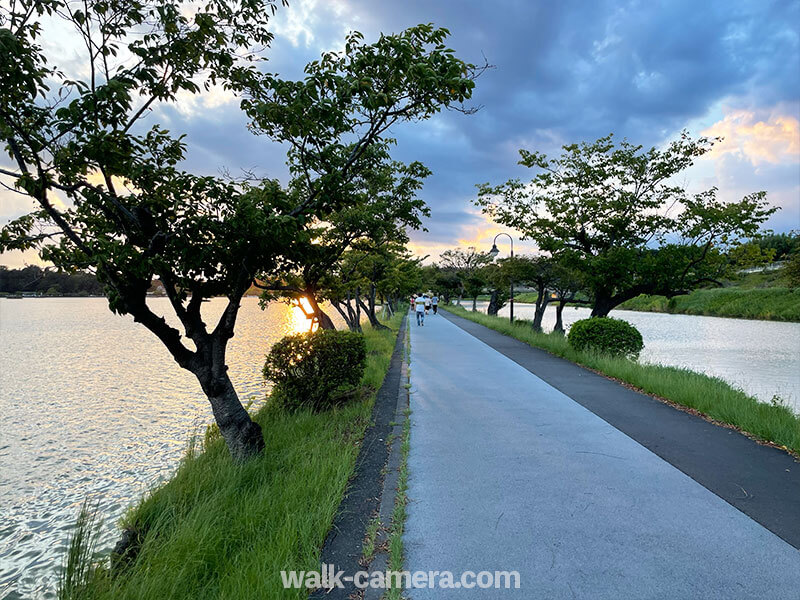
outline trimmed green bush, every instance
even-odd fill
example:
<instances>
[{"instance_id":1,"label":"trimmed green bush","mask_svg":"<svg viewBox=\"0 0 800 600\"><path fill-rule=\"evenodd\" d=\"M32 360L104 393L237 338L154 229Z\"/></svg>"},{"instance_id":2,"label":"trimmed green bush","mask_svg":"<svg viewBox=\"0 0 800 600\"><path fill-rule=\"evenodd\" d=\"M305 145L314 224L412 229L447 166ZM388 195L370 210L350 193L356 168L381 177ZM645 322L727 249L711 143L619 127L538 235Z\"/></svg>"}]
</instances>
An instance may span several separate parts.
<instances>
[{"instance_id":1,"label":"trimmed green bush","mask_svg":"<svg viewBox=\"0 0 800 600\"><path fill-rule=\"evenodd\" d=\"M593 350L608 354L636 358L644 346L642 337L639 331L626 321L608 317L597 317L580 320L572 324L568 336L569 343L575 350Z\"/></svg>"},{"instance_id":2,"label":"trimmed green bush","mask_svg":"<svg viewBox=\"0 0 800 600\"><path fill-rule=\"evenodd\" d=\"M286 336L274 345L267 356L263 371L264 377L274 383L272 398L273 402L290 411L305 408L321 411L340 404L352 397L364 373L366 358L366 346L363 334L346 331L320 330L316 332Z\"/></svg>"}]
</instances>

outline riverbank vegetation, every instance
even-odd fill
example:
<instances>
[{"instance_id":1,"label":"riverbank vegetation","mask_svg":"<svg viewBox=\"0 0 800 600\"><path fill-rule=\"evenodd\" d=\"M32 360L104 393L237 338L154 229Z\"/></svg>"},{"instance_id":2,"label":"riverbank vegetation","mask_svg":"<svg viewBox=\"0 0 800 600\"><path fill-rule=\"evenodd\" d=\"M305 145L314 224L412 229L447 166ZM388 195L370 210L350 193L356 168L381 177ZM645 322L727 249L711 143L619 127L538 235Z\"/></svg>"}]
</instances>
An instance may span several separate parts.
<instances>
[{"instance_id":1,"label":"riverbank vegetation","mask_svg":"<svg viewBox=\"0 0 800 600\"><path fill-rule=\"evenodd\" d=\"M800 289L776 288L758 289L724 288L694 290L691 294L667 298L663 296L639 296L619 306L618 309L640 311L755 319L782 321L800 321Z\"/></svg>"},{"instance_id":2,"label":"riverbank vegetation","mask_svg":"<svg viewBox=\"0 0 800 600\"><path fill-rule=\"evenodd\" d=\"M12 269L0 264L0 295L31 294L46 296L98 296L103 295L103 286L92 273L81 271L72 273L60 272L51 267L45 268L33 265L17 269Z\"/></svg>"},{"instance_id":3,"label":"riverbank vegetation","mask_svg":"<svg viewBox=\"0 0 800 600\"><path fill-rule=\"evenodd\" d=\"M446 310L504 334L628 384L643 392L696 411L719 422L733 426L758 439L778 445L800 457L800 417L787 406L777 401L769 404L760 402L720 379L680 368L642 363L622 358L574 349L563 335L538 333L532 330L530 321L516 321L513 325L507 319L469 311L457 306L445 306Z\"/></svg>"},{"instance_id":4,"label":"riverbank vegetation","mask_svg":"<svg viewBox=\"0 0 800 600\"><path fill-rule=\"evenodd\" d=\"M79 584L72 595L62 593L62 600L117 599L144 600L214 598L306 598L308 590L284 590L280 570L318 570L320 551L353 470L363 435L370 422L372 405L386 373L404 310L385 323L390 329L363 328L368 358L361 382L362 399L324 412L280 410L269 402L252 416L269 440L263 453L242 465L235 465L215 429L191 446L172 480L154 491L127 514L122 524L141 537L141 548L136 559L113 577L107 568L91 579L88 587Z\"/></svg>"},{"instance_id":5,"label":"riverbank vegetation","mask_svg":"<svg viewBox=\"0 0 800 600\"><path fill-rule=\"evenodd\" d=\"M788 277L785 268L748 273L737 280L724 282L724 286L694 290L691 294L675 296L671 298L655 295L641 295L620 305L618 309L681 314L686 314L784 321L800 321L800 288Z\"/></svg>"}]
</instances>

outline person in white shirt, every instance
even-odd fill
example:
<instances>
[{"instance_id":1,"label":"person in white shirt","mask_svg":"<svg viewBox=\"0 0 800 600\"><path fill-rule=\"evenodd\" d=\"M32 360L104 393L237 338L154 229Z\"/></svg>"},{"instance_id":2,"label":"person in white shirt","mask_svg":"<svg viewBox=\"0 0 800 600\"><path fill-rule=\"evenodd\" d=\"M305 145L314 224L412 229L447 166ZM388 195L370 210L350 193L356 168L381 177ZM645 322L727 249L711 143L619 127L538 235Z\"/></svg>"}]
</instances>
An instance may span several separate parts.
<instances>
[{"instance_id":1,"label":"person in white shirt","mask_svg":"<svg viewBox=\"0 0 800 600\"><path fill-rule=\"evenodd\" d=\"M424 326L425 306L428 297L423 294L418 296L415 300L415 312L418 326Z\"/></svg>"},{"instance_id":2,"label":"person in white shirt","mask_svg":"<svg viewBox=\"0 0 800 600\"><path fill-rule=\"evenodd\" d=\"M434 315L438 314L438 305L439 299L438 294L434 293L431 299L431 304L433 311Z\"/></svg>"}]
</instances>

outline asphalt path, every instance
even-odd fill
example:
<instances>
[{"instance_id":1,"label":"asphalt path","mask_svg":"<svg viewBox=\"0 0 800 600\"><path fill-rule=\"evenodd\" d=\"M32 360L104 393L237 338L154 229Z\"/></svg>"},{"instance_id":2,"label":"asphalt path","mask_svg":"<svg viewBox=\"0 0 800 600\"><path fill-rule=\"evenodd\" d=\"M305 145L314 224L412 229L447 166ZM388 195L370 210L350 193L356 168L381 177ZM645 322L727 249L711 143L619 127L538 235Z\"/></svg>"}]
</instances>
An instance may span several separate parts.
<instances>
[{"instance_id":1,"label":"asphalt path","mask_svg":"<svg viewBox=\"0 0 800 600\"><path fill-rule=\"evenodd\" d=\"M800 587L800 553L795 547L629 435L525 367L506 355L455 324L452 315L427 317L424 327L411 326L411 438L408 518L404 537L407 568L411 571L452 571L458 579L464 571L519 571L521 589L413 589L406 594L412 598L797 598ZM612 387L602 389L610 397L630 390L592 374ZM563 367L561 377L579 377Z\"/></svg>"}]
</instances>

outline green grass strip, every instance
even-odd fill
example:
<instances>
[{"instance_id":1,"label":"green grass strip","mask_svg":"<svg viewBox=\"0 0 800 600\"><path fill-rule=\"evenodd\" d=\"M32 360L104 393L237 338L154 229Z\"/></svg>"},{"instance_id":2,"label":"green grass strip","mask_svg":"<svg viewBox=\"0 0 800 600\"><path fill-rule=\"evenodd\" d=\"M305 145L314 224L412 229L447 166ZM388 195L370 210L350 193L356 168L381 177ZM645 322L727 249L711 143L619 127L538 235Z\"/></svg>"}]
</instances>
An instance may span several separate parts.
<instances>
[{"instance_id":1,"label":"green grass strip","mask_svg":"<svg viewBox=\"0 0 800 600\"><path fill-rule=\"evenodd\" d=\"M370 421L374 399L388 369L403 311L399 311L388 323L392 331L364 329L369 357L362 383L367 393L364 400L322 413L301 412L292 415L264 406L254 417L262 427L267 447L263 455L242 466L233 465L222 441L212 435L203 452L189 452L173 478L140 502L126 517L124 524L145 532L141 553L134 565L118 577L93 578L92 584L69 597L87 599L173 600L293 598L307 598L308 590L283 588L280 570L318 570L320 551L355 465L364 432Z\"/></svg>"},{"instance_id":2,"label":"green grass strip","mask_svg":"<svg viewBox=\"0 0 800 600\"><path fill-rule=\"evenodd\" d=\"M757 439L772 443L800 456L800 417L782 402L762 403L721 379L682 368L653 364L644 364L626 359L589 352L580 352L573 349L563 335L535 333L528 322L520 321L510 324L507 318L489 316L483 313L467 311L460 306L440 307L499 332L628 384L645 393L697 411L714 420L734 427Z\"/></svg>"},{"instance_id":3,"label":"green grass strip","mask_svg":"<svg viewBox=\"0 0 800 600\"><path fill-rule=\"evenodd\" d=\"M800 321L800 288L792 289L780 287L760 288L762 289L727 288L694 290L691 294L677 296L671 299L661 296L653 296L641 295L619 306L619 309L640 311L713 316L738 318L795 322Z\"/></svg>"}]
</instances>

